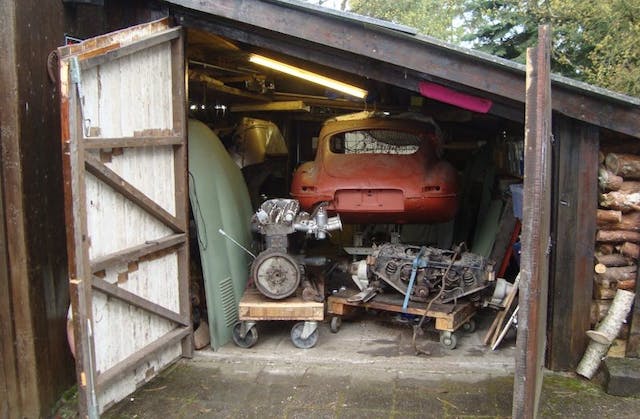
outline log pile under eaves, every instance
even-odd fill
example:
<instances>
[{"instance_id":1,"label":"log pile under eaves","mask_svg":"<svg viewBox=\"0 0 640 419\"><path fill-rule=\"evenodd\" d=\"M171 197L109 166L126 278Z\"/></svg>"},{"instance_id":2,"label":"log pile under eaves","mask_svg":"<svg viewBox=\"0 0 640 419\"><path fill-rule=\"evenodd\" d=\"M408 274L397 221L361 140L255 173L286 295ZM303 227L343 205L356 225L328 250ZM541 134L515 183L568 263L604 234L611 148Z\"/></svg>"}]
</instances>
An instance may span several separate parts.
<instances>
[{"instance_id":1,"label":"log pile under eaves","mask_svg":"<svg viewBox=\"0 0 640 419\"><path fill-rule=\"evenodd\" d=\"M637 262L640 255L640 155L614 152L600 155L601 164L599 171L599 208L597 212L597 226L594 271L594 292L591 313L591 324L593 328L604 319L618 290L635 291L638 266ZM628 323L623 325L607 356L624 357L629 336Z\"/></svg>"}]
</instances>

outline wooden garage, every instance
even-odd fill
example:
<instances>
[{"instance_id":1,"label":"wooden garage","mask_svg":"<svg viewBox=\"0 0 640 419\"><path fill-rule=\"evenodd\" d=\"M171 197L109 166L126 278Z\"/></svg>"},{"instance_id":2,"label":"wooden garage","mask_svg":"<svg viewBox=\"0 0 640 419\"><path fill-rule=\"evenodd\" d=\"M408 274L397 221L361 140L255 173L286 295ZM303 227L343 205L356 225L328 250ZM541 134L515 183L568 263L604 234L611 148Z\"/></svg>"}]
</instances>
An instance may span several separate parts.
<instances>
[{"instance_id":1,"label":"wooden garage","mask_svg":"<svg viewBox=\"0 0 640 419\"><path fill-rule=\"evenodd\" d=\"M168 361L190 354L188 292L184 281L188 271L185 151L186 115L192 105L239 115L270 116L283 128L285 138L307 138L291 148L302 155L311 151L309 144L320 121L328 116L361 110L369 106L391 111L413 107L429 111L453 138L468 142L495 141L501 134L524 138L525 108L525 67L422 37L408 28L334 12L291 1L221 1L84 2L71 2L32 12L27 3L3 6L5 41L12 65L2 69L3 86L19 87L5 90L2 99L2 210L3 214L2 257L8 260L2 273L2 291L3 383L10 396L2 411L41 416L71 380L72 361L65 347L64 330L70 277L72 299L76 299L76 333L86 337L92 335L92 314L84 305L93 293L127 302L159 316L165 324L162 333L112 363L110 374L82 375L93 368L93 343L83 347L77 367L82 411L98 408L90 389L104 389L121 379L135 383L153 376ZM640 136L639 100L558 77L552 77L553 138L551 168L549 260L549 292L546 367L556 370L573 370L586 348L592 302L600 143L631 143ZM87 83L79 93L73 77L75 65L83 76L113 61L133 56L148 48L163 50L164 58L149 56L150 70L160 72L170 88L149 94L167 118L149 119L146 126L133 125L125 132L109 132L94 119L86 125L83 104L75 99L107 85ZM136 247L124 240L120 248L106 249L99 256L89 255L82 218L82 188L68 175L86 170L90 176L119 189L153 216L166 232L145 238L148 246ZM106 164L131 144L131 137L161 151L155 159L175 174L173 204L152 202L135 190L156 187L125 184ZM245 72L247 55L261 53L373 91L370 103L330 96L325 90L278 79L273 90L264 75ZM170 311L140 299L133 291L111 286L112 280L83 281L117 263L127 268L105 273L124 284L127 275L138 275L144 263L154 263L151 254L177 261L168 269L177 279L178 296ZM169 19L145 26L147 33L130 38L127 31L61 50L60 58L69 77L59 92L43 64L52 50L61 45L64 32L85 38L165 16ZM492 103L485 114L426 96L420 90L426 84L438 86L452 93L477 98ZM83 145L90 157L80 159L72 138L96 137ZM126 373L159 354L162 361L127 378ZM71 101L59 127L58 93ZM24 36L29 23L44 28L34 39ZM22 62L32 63L32 72L16 71ZM224 121L225 115L206 115L213 121ZM104 225L104 234L110 234L112 224ZM34 397L39 400L37 408L28 402ZM66 235L62 213L67 212Z\"/></svg>"}]
</instances>

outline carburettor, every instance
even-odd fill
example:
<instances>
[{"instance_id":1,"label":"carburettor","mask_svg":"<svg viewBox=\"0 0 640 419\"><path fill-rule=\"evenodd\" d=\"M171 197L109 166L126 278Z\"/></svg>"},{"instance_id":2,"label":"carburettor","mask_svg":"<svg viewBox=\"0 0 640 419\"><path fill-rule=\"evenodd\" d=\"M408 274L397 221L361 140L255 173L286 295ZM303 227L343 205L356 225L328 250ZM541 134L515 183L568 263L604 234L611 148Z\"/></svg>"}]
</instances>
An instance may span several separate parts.
<instances>
[{"instance_id":1,"label":"carburettor","mask_svg":"<svg viewBox=\"0 0 640 419\"><path fill-rule=\"evenodd\" d=\"M271 199L264 202L252 218L252 229L265 236L265 249L254 260L251 267L251 276L258 290L264 295L273 299L283 299L295 293L303 277L305 259L301 259L288 253L289 241L289 236L297 231L306 233L318 239L325 239L328 232L341 229L342 225L339 216L329 217L323 205L318 206L312 214L300 210L299 201L292 199Z\"/></svg>"},{"instance_id":2,"label":"carburettor","mask_svg":"<svg viewBox=\"0 0 640 419\"><path fill-rule=\"evenodd\" d=\"M350 270L354 281L361 284L372 284L381 279L380 287L386 284L414 301L426 301L437 296L437 302L446 303L467 295L478 298L475 294L491 285L495 279L494 264L482 256L464 251L460 248L453 250L444 250L431 247L424 247L395 244L384 244L374 249L365 260L353 263Z\"/></svg>"}]
</instances>

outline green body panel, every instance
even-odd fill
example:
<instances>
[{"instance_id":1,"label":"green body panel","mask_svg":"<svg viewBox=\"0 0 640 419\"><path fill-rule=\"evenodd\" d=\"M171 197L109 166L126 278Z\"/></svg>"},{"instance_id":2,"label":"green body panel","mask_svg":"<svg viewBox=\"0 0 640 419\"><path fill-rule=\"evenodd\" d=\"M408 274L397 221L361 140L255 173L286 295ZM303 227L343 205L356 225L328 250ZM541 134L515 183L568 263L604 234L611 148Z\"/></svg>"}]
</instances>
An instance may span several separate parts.
<instances>
[{"instance_id":1,"label":"green body panel","mask_svg":"<svg viewBox=\"0 0 640 419\"><path fill-rule=\"evenodd\" d=\"M249 274L250 256L237 245L220 233L220 228L246 248L250 248L251 244L250 219L253 214L247 188L240 170L232 160L217 136L204 123L190 119L188 130L189 172L189 192L198 234L198 241L202 263L212 348L216 350L230 340L233 326L238 320L238 304L244 290Z\"/></svg>"},{"instance_id":2,"label":"green body panel","mask_svg":"<svg viewBox=\"0 0 640 419\"><path fill-rule=\"evenodd\" d=\"M475 233L471 250L471 252L475 253L484 257L489 257L493 248L500 224L500 220L503 208L503 204L502 200L498 199L490 202L487 212L478 223Z\"/></svg>"}]
</instances>

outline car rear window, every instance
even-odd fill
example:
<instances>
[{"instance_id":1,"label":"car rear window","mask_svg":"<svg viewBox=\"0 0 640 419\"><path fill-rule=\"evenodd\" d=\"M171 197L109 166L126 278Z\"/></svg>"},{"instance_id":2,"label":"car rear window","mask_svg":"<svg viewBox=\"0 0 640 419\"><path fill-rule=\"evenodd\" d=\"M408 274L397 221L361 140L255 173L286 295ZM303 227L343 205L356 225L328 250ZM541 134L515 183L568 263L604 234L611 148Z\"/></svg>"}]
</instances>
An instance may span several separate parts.
<instances>
[{"instance_id":1,"label":"car rear window","mask_svg":"<svg viewBox=\"0 0 640 419\"><path fill-rule=\"evenodd\" d=\"M331 152L338 154L385 154L406 155L415 153L418 150L422 140L419 136L413 133L393 130L373 129L371 130L356 130L337 134L332 137L329 142Z\"/></svg>"}]
</instances>

